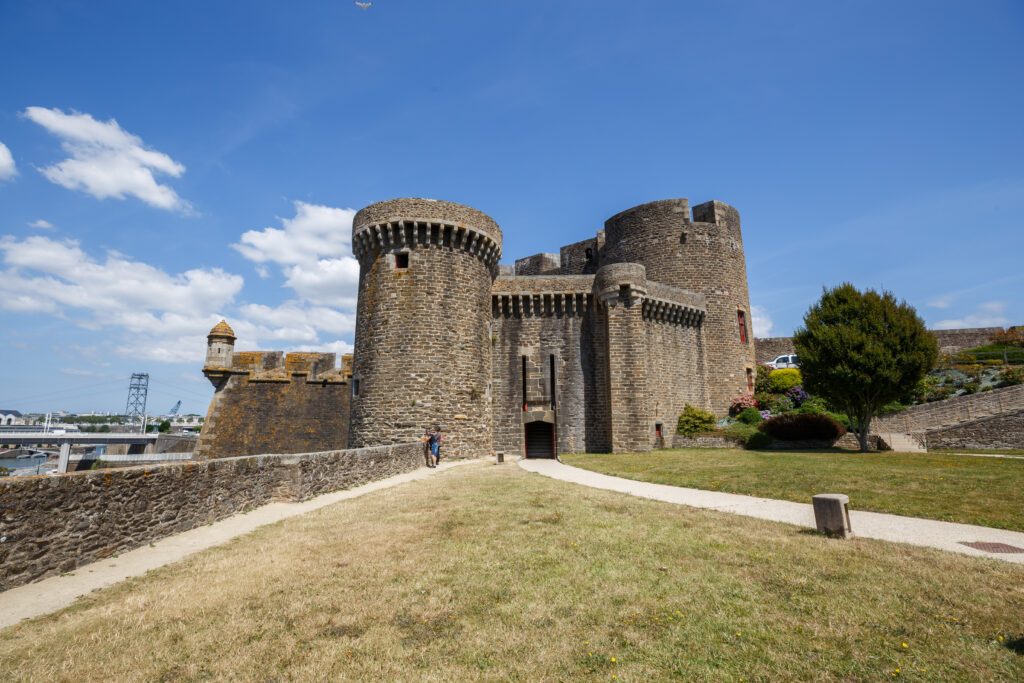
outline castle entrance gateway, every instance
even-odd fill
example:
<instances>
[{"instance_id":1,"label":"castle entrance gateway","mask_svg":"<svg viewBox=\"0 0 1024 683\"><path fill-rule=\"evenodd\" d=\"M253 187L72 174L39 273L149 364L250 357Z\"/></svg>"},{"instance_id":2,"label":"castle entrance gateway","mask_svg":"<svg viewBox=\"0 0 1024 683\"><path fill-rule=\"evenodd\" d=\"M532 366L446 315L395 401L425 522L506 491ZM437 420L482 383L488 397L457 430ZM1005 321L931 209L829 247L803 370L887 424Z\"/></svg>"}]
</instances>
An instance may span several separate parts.
<instances>
[{"instance_id":1,"label":"castle entrance gateway","mask_svg":"<svg viewBox=\"0 0 1024 683\"><path fill-rule=\"evenodd\" d=\"M527 458L555 458L554 434L554 424L538 421L525 424L525 446Z\"/></svg>"},{"instance_id":2,"label":"castle entrance gateway","mask_svg":"<svg viewBox=\"0 0 1024 683\"><path fill-rule=\"evenodd\" d=\"M524 447L524 455L528 458L555 458L557 454L553 411L531 411L523 413Z\"/></svg>"}]
</instances>

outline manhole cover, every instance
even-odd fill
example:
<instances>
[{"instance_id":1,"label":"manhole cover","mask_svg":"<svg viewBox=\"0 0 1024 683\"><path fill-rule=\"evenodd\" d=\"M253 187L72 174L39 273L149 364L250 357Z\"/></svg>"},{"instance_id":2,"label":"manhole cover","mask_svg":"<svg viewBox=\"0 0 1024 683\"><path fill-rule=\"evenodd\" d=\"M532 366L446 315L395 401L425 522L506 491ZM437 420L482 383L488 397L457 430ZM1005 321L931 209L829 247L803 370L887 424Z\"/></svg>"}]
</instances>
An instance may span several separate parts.
<instances>
[{"instance_id":1,"label":"manhole cover","mask_svg":"<svg viewBox=\"0 0 1024 683\"><path fill-rule=\"evenodd\" d=\"M1024 548L1022 548L998 542L982 542L960 542L964 545L980 551L995 553L1024 553Z\"/></svg>"}]
</instances>

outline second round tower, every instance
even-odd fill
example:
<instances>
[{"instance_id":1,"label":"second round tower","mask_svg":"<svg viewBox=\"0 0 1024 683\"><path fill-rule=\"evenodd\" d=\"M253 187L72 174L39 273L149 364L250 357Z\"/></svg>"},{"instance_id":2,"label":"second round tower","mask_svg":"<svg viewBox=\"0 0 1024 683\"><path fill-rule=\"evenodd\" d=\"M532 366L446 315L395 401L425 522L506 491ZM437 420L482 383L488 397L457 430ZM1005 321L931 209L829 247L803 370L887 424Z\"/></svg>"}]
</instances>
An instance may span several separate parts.
<instances>
[{"instance_id":1,"label":"second round tower","mask_svg":"<svg viewBox=\"0 0 1024 683\"><path fill-rule=\"evenodd\" d=\"M491 316L490 292L501 251L501 230L494 220L474 208L450 202L425 199L395 199L371 205L358 212L353 220L353 251L360 263L349 441L351 447L406 443L418 439L427 427L440 424L446 433L444 452L457 458L490 455L492 418L490 401L491 363L489 324Z\"/></svg>"}]
</instances>

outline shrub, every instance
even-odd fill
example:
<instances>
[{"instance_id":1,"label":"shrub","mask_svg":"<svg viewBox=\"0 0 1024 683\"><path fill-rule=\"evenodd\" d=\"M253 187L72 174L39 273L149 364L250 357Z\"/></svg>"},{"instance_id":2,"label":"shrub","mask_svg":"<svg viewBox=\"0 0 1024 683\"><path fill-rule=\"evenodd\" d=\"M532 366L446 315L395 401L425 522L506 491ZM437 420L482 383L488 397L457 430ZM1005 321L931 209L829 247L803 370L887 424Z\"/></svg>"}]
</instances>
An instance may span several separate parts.
<instances>
[{"instance_id":1,"label":"shrub","mask_svg":"<svg viewBox=\"0 0 1024 683\"><path fill-rule=\"evenodd\" d=\"M829 411L829 407L825 401L819 397L811 397L803 402L799 407L797 412L803 414L827 414Z\"/></svg>"},{"instance_id":2,"label":"shrub","mask_svg":"<svg viewBox=\"0 0 1024 683\"><path fill-rule=\"evenodd\" d=\"M1024 326L1016 326L1003 331L998 332L991 337L991 342L998 345L1015 346L1024 347Z\"/></svg>"},{"instance_id":3,"label":"shrub","mask_svg":"<svg viewBox=\"0 0 1024 683\"><path fill-rule=\"evenodd\" d=\"M759 424L764 419L759 411L756 408L750 407L741 411L737 416L737 420L745 424L752 425Z\"/></svg>"},{"instance_id":4,"label":"shrub","mask_svg":"<svg viewBox=\"0 0 1024 683\"><path fill-rule=\"evenodd\" d=\"M768 382L770 391L774 393L784 393L795 386L802 385L802 377L799 369L791 368L785 368L771 371Z\"/></svg>"},{"instance_id":5,"label":"shrub","mask_svg":"<svg viewBox=\"0 0 1024 683\"><path fill-rule=\"evenodd\" d=\"M739 395L733 398L731 402L730 411L730 415L736 415L750 408L758 408L758 402L752 394L747 393Z\"/></svg>"},{"instance_id":6,"label":"shrub","mask_svg":"<svg viewBox=\"0 0 1024 683\"><path fill-rule=\"evenodd\" d=\"M770 375L773 370L772 368L764 364L758 364L756 369L755 386L755 394L760 393L770 393L769 382Z\"/></svg>"},{"instance_id":7,"label":"shrub","mask_svg":"<svg viewBox=\"0 0 1024 683\"><path fill-rule=\"evenodd\" d=\"M791 441L808 440L834 440L846 433L846 428L830 415L803 413L791 413L771 418L760 425L760 430L778 439Z\"/></svg>"},{"instance_id":8,"label":"shrub","mask_svg":"<svg viewBox=\"0 0 1024 683\"><path fill-rule=\"evenodd\" d=\"M716 425L716 418L712 413L690 405L686 405L678 420L677 429L678 434L686 436L691 436L715 430Z\"/></svg>"},{"instance_id":9,"label":"shrub","mask_svg":"<svg viewBox=\"0 0 1024 683\"><path fill-rule=\"evenodd\" d=\"M1024 367L1007 367L998 374L996 387L999 388L1024 384Z\"/></svg>"},{"instance_id":10,"label":"shrub","mask_svg":"<svg viewBox=\"0 0 1024 683\"><path fill-rule=\"evenodd\" d=\"M744 445L748 449L761 449L769 447L772 444L773 440L771 436L761 431L757 431L749 437Z\"/></svg>"},{"instance_id":11,"label":"shrub","mask_svg":"<svg viewBox=\"0 0 1024 683\"><path fill-rule=\"evenodd\" d=\"M774 415L780 415L793 410L794 406L792 400L784 395L774 395L769 400L766 407Z\"/></svg>"},{"instance_id":12,"label":"shrub","mask_svg":"<svg viewBox=\"0 0 1024 683\"><path fill-rule=\"evenodd\" d=\"M809 395L800 384L791 388L785 392L786 396L792 401L796 407L801 406L809 397Z\"/></svg>"},{"instance_id":13,"label":"shrub","mask_svg":"<svg viewBox=\"0 0 1024 683\"><path fill-rule=\"evenodd\" d=\"M759 433L757 427L755 426L740 422L737 422L725 428L724 433L725 437L736 442L740 447L745 447L752 436Z\"/></svg>"}]
</instances>

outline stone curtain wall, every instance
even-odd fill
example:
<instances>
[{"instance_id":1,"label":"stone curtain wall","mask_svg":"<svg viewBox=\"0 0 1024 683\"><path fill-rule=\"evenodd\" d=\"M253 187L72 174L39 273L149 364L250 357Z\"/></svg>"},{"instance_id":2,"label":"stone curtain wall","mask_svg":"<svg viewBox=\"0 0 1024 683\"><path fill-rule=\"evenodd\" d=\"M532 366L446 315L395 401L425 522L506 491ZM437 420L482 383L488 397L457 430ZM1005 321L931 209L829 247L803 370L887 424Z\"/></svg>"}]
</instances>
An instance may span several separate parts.
<instances>
[{"instance_id":1,"label":"stone curtain wall","mask_svg":"<svg viewBox=\"0 0 1024 683\"><path fill-rule=\"evenodd\" d=\"M929 450L940 449L1024 449L1024 409L993 417L982 418L957 426L930 431L926 435L926 445Z\"/></svg>"},{"instance_id":2,"label":"stone curtain wall","mask_svg":"<svg viewBox=\"0 0 1024 683\"><path fill-rule=\"evenodd\" d=\"M994 416L1024 409L1024 384L1001 389L960 396L940 401L910 407L898 413L872 420L872 431L877 434L892 433L918 434L943 427L953 426L986 417Z\"/></svg>"},{"instance_id":3,"label":"stone curtain wall","mask_svg":"<svg viewBox=\"0 0 1024 683\"><path fill-rule=\"evenodd\" d=\"M936 338L941 353L955 353L962 350L985 345L989 343L993 335L1005 331L1000 327L990 327L986 328L957 329L945 330L935 330L931 331Z\"/></svg>"},{"instance_id":4,"label":"stone curtain wall","mask_svg":"<svg viewBox=\"0 0 1024 683\"><path fill-rule=\"evenodd\" d=\"M360 273L353 378L360 391L353 392L349 444L354 447L407 442L421 436L427 427L440 423L446 431L445 447L450 458L477 457L492 453L492 417L488 389L492 374L488 324L491 320L491 286L497 270L501 233L494 221L474 209L451 203L422 200L396 200L366 207L353 220L353 246L360 263ZM396 268L398 254L408 258L408 268Z\"/></svg>"},{"instance_id":5,"label":"stone curtain wall","mask_svg":"<svg viewBox=\"0 0 1024 683\"><path fill-rule=\"evenodd\" d=\"M350 386L347 382L321 380L303 375L285 375L276 379L259 379L257 375L235 373L226 376L224 382L218 387L210 406L195 453L197 458L218 458L267 453L303 453L344 448L348 446Z\"/></svg>"},{"instance_id":6,"label":"stone curtain wall","mask_svg":"<svg viewBox=\"0 0 1024 683\"><path fill-rule=\"evenodd\" d=\"M770 362L781 355L793 354L795 351L792 337L772 337L770 338L759 338L755 339L756 358L757 363L762 364Z\"/></svg>"},{"instance_id":7,"label":"stone curtain wall","mask_svg":"<svg viewBox=\"0 0 1024 683\"><path fill-rule=\"evenodd\" d=\"M75 473L59 476L0 478L0 584L0 591L120 553L166 536L210 523L276 500L301 501L325 492L347 488L413 470L425 463L422 443L297 455L263 455Z\"/></svg>"},{"instance_id":8,"label":"stone curtain wall","mask_svg":"<svg viewBox=\"0 0 1024 683\"><path fill-rule=\"evenodd\" d=\"M941 353L951 354L963 350L988 344L994 334L1004 331L1001 327L988 327L945 330L930 330L931 334L936 338ZM771 338L757 338L755 342L757 359L757 363L766 363L781 355L795 353L792 337L773 337Z\"/></svg>"}]
</instances>

